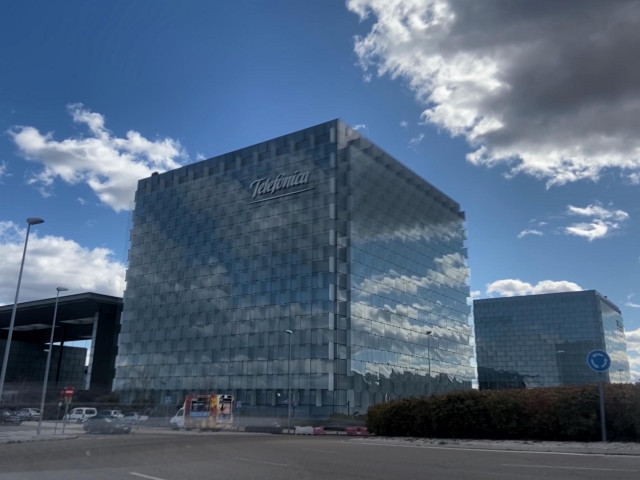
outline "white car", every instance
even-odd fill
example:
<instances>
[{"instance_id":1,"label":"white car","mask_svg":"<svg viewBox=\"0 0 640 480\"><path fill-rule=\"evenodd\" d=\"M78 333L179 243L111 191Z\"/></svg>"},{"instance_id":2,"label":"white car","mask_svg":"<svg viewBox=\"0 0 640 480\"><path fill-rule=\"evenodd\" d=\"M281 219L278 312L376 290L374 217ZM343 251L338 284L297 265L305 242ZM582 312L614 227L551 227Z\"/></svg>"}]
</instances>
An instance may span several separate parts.
<instances>
[{"instance_id":1,"label":"white car","mask_svg":"<svg viewBox=\"0 0 640 480\"><path fill-rule=\"evenodd\" d=\"M100 410L98 413L101 415L120 419L124 417L120 410Z\"/></svg>"},{"instance_id":2,"label":"white car","mask_svg":"<svg viewBox=\"0 0 640 480\"><path fill-rule=\"evenodd\" d=\"M82 423L93 416L97 415L97 410L92 407L76 407L71 412L64 416L63 421L69 422Z\"/></svg>"},{"instance_id":3,"label":"white car","mask_svg":"<svg viewBox=\"0 0 640 480\"><path fill-rule=\"evenodd\" d=\"M148 420L148 416L146 415L141 415L136 412L130 412L123 415L122 418L124 420L132 423L136 423Z\"/></svg>"}]
</instances>

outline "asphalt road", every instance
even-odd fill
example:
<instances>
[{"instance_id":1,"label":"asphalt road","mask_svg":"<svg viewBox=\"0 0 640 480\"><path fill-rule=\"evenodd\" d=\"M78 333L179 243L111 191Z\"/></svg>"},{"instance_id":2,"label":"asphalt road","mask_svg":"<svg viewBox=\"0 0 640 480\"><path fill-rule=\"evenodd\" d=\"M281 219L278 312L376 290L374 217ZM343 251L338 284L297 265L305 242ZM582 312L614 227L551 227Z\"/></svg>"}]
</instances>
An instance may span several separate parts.
<instances>
[{"instance_id":1,"label":"asphalt road","mask_svg":"<svg viewBox=\"0 0 640 480\"><path fill-rule=\"evenodd\" d=\"M494 480L545 479L584 479L611 480L640 478L640 459L636 456L488 451L472 449L383 444L370 439L364 441L341 436L298 436L238 433L192 434L170 433L155 435L135 432L129 435L81 435L76 439L0 445L0 480L7 480L143 479L156 480L211 479L239 480L364 479L370 480L409 479L451 480L480 479Z\"/></svg>"}]
</instances>

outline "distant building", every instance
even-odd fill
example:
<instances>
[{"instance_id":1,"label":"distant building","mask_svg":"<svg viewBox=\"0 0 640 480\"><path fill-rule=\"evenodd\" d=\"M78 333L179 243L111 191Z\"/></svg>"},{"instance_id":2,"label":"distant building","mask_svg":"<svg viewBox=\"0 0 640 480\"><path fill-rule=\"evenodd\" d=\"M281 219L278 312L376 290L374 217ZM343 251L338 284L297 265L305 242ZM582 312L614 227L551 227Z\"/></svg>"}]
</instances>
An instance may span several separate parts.
<instances>
[{"instance_id":1,"label":"distant building","mask_svg":"<svg viewBox=\"0 0 640 480\"><path fill-rule=\"evenodd\" d=\"M590 369L586 360L590 350L603 349L610 355L612 363L608 372L602 376L609 382L628 382L630 378L623 319L619 308L595 290L474 300L474 310L479 389L523 388L564 385L577 385L597 382L599 375Z\"/></svg>"},{"instance_id":2,"label":"distant building","mask_svg":"<svg viewBox=\"0 0 640 480\"><path fill-rule=\"evenodd\" d=\"M370 405L394 398L469 388L475 379L465 242L464 215L458 204L340 121L336 120L141 180L136 193L122 325L114 386L123 399L151 398L156 401L180 403L186 394L210 391L233 394L246 412L287 415L287 405L294 404L296 417L326 417L335 413L364 413Z\"/></svg>"}]
</instances>

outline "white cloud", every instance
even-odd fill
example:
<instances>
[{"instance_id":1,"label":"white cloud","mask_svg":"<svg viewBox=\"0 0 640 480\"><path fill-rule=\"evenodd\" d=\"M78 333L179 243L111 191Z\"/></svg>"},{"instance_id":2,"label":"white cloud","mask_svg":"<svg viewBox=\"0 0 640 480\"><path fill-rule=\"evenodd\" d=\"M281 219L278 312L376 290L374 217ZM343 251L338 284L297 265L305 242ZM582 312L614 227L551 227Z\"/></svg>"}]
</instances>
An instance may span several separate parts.
<instances>
[{"instance_id":1,"label":"white cloud","mask_svg":"<svg viewBox=\"0 0 640 480\"><path fill-rule=\"evenodd\" d=\"M519 233L517 237L522 238L528 235L543 236L543 232L539 230L531 229L527 229L529 230L524 230Z\"/></svg>"},{"instance_id":2,"label":"white cloud","mask_svg":"<svg viewBox=\"0 0 640 480\"><path fill-rule=\"evenodd\" d=\"M60 286L68 288L69 294L89 291L108 295L123 296L126 266L113 259L113 252L105 248L88 249L71 240L53 236L40 236L36 228L31 228L20 291L19 302L55 297L55 287ZM26 229L11 222L0 222L0 304L13 304L23 250Z\"/></svg>"},{"instance_id":3,"label":"white cloud","mask_svg":"<svg viewBox=\"0 0 640 480\"><path fill-rule=\"evenodd\" d=\"M571 235L584 237L591 241L606 236L609 230L607 224L599 220L595 220L591 223L579 223L565 228L565 233Z\"/></svg>"},{"instance_id":4,"label":"white cloud","mask_svg":"<svg viewBox=\"0 0 640 480\"><path fill-rule=\"evenodd\" d=\"M624 305L624 306L632 308L640 308L640 304L637 304L633 303L631 299L636 295L634 294L630 294L628 295L627 296L627 300Z\"/></svg>"},{"instance_id":5,"label":"white cloud","mask_svg":"<svg viewBox=\"0 0 640 480\"><path fill-rule=\"evenodd\" d=\"M635 349L640 351L640 328L637 329L633 331L627 331L626 333L626 337L628 344L633 344Z\"/></svg>"},{"instance_id":6,"label":"white cloud","mask_svg":"<svg viewBox=\"0 0 640 480\"><path fill-rule=\"evenodd\" d=\"M486 291L487 295L491 296L496 295L506 297L525 295L579 291L583 290L580 286L572 282L566 281L557 281L545 280L540 282L535 285L516 279L505 279L495 281L488 285Z\"/></svg>"},{"instance_id":7,"label":"white cloud","mask_svg":"<svg viewBox=\"0 0 640 480\"><path fill-rule=\"evenodd\" d=\"M366 124L356 124L358 125L354 125L352 128L357 131L364 130L368 129L367 128Z\"/></svg>"},{"instance_id":8,"label":"white cloud","mask_svg":"<svg viewBox=\"0 0 640 480\"><path fill-rule=\"evenodd\" d=\"M598 204L592 204L582 208L569 205L568 208L569 213L577 215L596 217L600 219L611 219L617 221L626 221L629 217L628 213L621 210L609 210Z\"/></svg>"},{"instance_id":9,"label":"white cloud","mask_svg":"<svg viewBox=\"0 0 640 480\"><path fill-rule=\"evenodd\" d=\"M542 236L549 231L559 234L569 235L586 238L591 241L609 236L614 232L622 229L630 217L628 213L610 206L606 207L598 202L583 207L568 205L565 212L549 217L555 226L551 226L549 222L533 219L529 221L529 227L521 231L517 237L522 238L529 235ZM590 217L585 221L571 223L566 218L575 216Z\"/></svg>"},{"instance_id":10,"label":"white cloud","mask_svg":"<svg viewBox=\"0 0 640 480\"><path fill-rule=\"evenodd\" d=\"M409 147L412 148L413 148L419 145L424 137L424 133L421 133L409 140Z\"/></svg>"},{"instance_id":11,"label":"white cloud","mask_svg":"<svg viewBox=\"0 0 640 480\"><path fill-rule=\"evenodd\" d=\"M81 197L77 197L77 200L79 204L83 206L87 203L85 199Z\"/></svg>"},{"instance_id":12,"label":"white cloud","mask_svg":"<svg viewBox=\"0 0 640 480\"><path fill-rule=\"evenodd\" d=\"M415 147L421 143L424 137L424 135L422 132L415 137L411 138L409 142L409 147L413 148L414 147Z\"/></svg>"},{"instance_id":13,"label":"white cloud","mask_svg":"<svg viewBox=\"0 0 640 480\"><path fill-rule=\"evenodd\" d=\"M7 174L7 166L6 162L2 161L4 162L0 162L0 179Z\"/></svg>"},{"instance_id":14,"label":"white cloud","mask_svg":"<svg viewBox=\"0 0 640 480\"><path fill-rule=\"evenodd\" d=\"M404 120L400 122L400 126L404 128L407 128L409 126L409 122L405 120Z\"/></svg>"},{"instance_id":15,"label":"white cloud","mask_svg":"<svg viewBox=\"0 0 640 480\"><path fill-rule=\"evenodd\" d=\"M622 227L622 223L629 219L628 213L621 210L617 210L607 209L598 204L591 204L584 208L568 205L568 214L573 215L586 216L593 217L590 222L585 222L577 223L564 228L566 234L584 237L591 241L607 236L609 233Z\"/></svg>"},{"instance_id":16,"label":"white cloud","mask_svg":"<svg viewBox=\"0 0 640 480\"><path fill-rule=\"evenodd\" d=\"M75 122L85 126L90 130L90 136L65 139L61 141L53 140L53 133L42 134L33 126L15 126L8 132L24 158L35 163L42 164L43 168L29 179L30 183L39 186L43 194L47 195L54 182L58 178L69 184L85 183L94 191L101 201L117 211L132 209L134 195L138 180L149 176L155 171L162 172L179 167L178 159L186 155L178 141L168 138L150 141L134 130L128 131L125 138L115 137L105 126L105 119L101 114L89 111L81 104L68 105L68 110Z\"/></svg>"},{"instance_id":17,"label":"white cloud","mask_svg":"<svg viewBox=\"0 0 640 480\"><path fill-rule=\"evenodd\" d=\"M368 33L355 39L355 51L365 72L407 81L418 101L424 105L423 119L453 134L464 136L475 150L467 156L470 162L484 166L509 165L511 175L522 173L546 180L547 186L560 185L582 179L596 180L604 169L616 168L637 184L640 174L640 66L636 59L640 44L640 2L629 0L606 2L590 0L567 0L560 2L505 2L501 0L347 0L347 8L372 24Z\"/></svg>"}]
</instances>

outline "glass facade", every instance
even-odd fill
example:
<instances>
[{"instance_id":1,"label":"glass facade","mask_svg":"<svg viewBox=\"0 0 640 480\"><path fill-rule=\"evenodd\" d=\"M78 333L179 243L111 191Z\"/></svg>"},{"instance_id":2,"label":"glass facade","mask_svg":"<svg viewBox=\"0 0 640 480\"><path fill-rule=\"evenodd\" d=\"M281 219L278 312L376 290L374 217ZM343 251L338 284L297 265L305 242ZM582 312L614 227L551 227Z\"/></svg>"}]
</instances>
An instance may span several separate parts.
<instances>
[{"instance_id":1,"label":"glass facade","mask_svg":"<svg viewBox=\"0 0 640 480\"><path fill-rule=\"evenodd\" d=\"M475 300L474 311L479 388L484 389L517 388L596 383L599 375L588 367L587 356L592 349L603 349L610 355L612 361L610 369L603 377L609 382L629 382L629 367L623 321L620 310L606 298L594 290L586 291Z\"/></svg>"},{"instance_id":2,"label":"glass facade","mask_svg":"<svg viewBox=\"0 0 640 480\"><path fill-rule=\"evenodd\" d=\"M19 342L11 341L9 361L7 367L6 381L8 387L7 392L12 390L24 392L28 386L41 392L43 378L45 373L47 353L42 344L36 343ZM48 381L53 385L57 384L84 385L85 367L85 361L88 349L64 345L62 359L60 360L61 349L59 345L54 345L51 357L51 364ZM6 345L6 339L0 339L0 352L4 352Z\"/></svg>"},{"instance_id":3,"label":"glass facade","mask_svg":"<svg viewBox=\"0 0 640 480\"><path fill-rule=\"evenodd\" d=\"M289 377L295 417L326 417L335 413L364 412L371 404L391 398L470 387L473 377L468 277L463 214L458 205L338 120L334 121L139 181L137 190L114 387L127 400L170 397L179 403L186 394L212 391L234 394L246 412L287 414Z\"/></svg>"}]
</instances>

